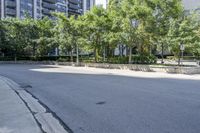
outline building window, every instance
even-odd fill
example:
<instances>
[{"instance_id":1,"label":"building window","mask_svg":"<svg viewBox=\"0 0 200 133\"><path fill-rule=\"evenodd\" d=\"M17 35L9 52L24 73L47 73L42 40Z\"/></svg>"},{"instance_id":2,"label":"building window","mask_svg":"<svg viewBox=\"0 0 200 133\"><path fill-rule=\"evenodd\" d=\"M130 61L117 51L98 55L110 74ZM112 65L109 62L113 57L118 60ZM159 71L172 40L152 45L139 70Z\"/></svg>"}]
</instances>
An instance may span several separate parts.
<instances>
[{"instance_id":1,"label":"building window","mask_svg":"<svg viewBox=\"0 0 200 133\"><path fill-rule=\"evenodd\" d=\"M21 0L20 3L20 17L23 18L27 16L33 17L33 0Z\"/></svg>"}]
</instances>

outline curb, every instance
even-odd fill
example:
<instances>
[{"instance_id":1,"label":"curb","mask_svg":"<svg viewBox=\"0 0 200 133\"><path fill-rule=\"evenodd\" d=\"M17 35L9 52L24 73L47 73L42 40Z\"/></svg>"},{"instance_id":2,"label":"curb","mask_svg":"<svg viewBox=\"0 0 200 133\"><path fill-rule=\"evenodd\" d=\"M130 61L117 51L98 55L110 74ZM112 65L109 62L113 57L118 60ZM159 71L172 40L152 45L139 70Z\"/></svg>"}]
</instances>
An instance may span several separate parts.
<instances>
[{"instance_id":1,"label":"curb","mask_svg":"<svg viewBox=\"0 0 200 133\"><path fill-rule=\"evenodd\" d=\"M47 61L16 61L18 62L10 61L0 61L0 64L19 64L36 65L55 65L70 66L74 66L79 67L77 66L84 67L102 68L107 69L113 69L130 70L136 71L151 72L163 72L167 73L184 74L200 74L200 66L192 67L187 67L169 66L159 66L149 65L131 64L117 64L99 63L81 63L77 65L76 63L72 62L65 62Z\"/></svg>"},{"instance_id":2,"label":"curb","mask_svg":"<svg viewBox=\"0 0 200 133\"><path fill-rule=\"evenodd\" d=\"M16 93L23 102L27 108L30 112L41 131L43 133L73 133L72 131L60 118L43 103L37 98L24 88L23 88L15 82L5 77L0 76L0 80L1 79Z\"/></svg>"}]
</instances>

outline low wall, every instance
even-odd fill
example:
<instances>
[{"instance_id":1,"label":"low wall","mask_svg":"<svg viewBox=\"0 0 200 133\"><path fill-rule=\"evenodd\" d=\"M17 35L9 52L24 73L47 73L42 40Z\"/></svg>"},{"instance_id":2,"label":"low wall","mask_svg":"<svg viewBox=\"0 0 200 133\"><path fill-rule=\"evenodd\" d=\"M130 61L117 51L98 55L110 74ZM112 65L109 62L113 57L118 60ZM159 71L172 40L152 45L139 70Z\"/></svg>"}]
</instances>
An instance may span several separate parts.
<instances>
[{"instance_id":1,"label":"low wall","mask_svg":"<svg viewBox=\"0 0 200 133\"><path fill-rule=\"evenodd\" d=\"M89 67L101 68L110 69L114 69L131 70L137 71L152 72L162 72L171 73L188 74L200 74L200 67L187 67L169 66L165 66L147 65L129 64L116 64L98 63L80 63L78 66ZM46 61L11 61L0 61L0 64L35 64L52 65L58 65L73 66L77 66L76 64L77 63L68 62L64 62Z\"/></svg>"},{"instance_id":2,"label":"low wall","mask_svg":"<svg viewBox=\"0 0 200 133\"><path fill-rule=\"evenodd\" d=\"M93 63L88 63L84 65L87 67L93 67L100 68L115 69L119 69L132 70L136 71L153 72L162 72L171 73L188 74L200 74L200 67L186 67L170 66L163 66L149 65L145 65L129 64L105 64L101 63L103 64Z\"/></svg>"}]
</instances>

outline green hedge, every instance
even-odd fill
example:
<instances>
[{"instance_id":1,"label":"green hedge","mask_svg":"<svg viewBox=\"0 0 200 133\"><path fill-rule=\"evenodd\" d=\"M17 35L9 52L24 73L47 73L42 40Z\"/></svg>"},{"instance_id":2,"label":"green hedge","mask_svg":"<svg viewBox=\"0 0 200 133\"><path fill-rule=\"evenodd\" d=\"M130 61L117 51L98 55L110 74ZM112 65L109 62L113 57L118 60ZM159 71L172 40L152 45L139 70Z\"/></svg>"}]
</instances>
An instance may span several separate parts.
<instances>
[{"instance_id":1,"label":"green hedge","mask_svg":"<svg viewBox=\"0 0 200 133\"><path fill-rule=\"evenodd\" d=\"M20 56L16 58L18 59L16 60L23 61L54 61L65 62L69 62L71 61L71 57L69 56L50 56L36 57L32 57ZM156 63L157 59L155 56L138 55L133 55L132 58L132 63L135 64L152 64ZM106 60L107 63L118 64L128 64L129 58L130 57L126 57L117 56L107 59ZM94 63L95 61L94 57L82 56L80 58L79 56L80 62L90 63ZM15 59L15 57L11 56L7 56L5 57L0 57L0 61L14 61ZM74 63L76 61L76 57L74 55L73 59ZM102 60L101 62L98 63L102 63Z\"/></svg>"},{"instance_id":2,"label":"green hedge","mask_svg":"<svg viewBox=\"0 0 200 133\"><path fill-rule=\"evenodd\" d=\"M9 57L5 56L7 57L0 57L0 61L14 61L16 59L13 57Z\"/></svg>"},{"instance_id":3,"label":"green hedge","mask_svg":"<svg viewBox=\"0 0 200 133\"><path fill-rule=\"evenodd\" d=\"M128 57L123 57L117 56L119 57L115 57L109 58L108 63L117 64L128 64Z\"/></svg>"},{"instance_id":4,"label":"green hedge","mask_svg":"<svg viewBox=\"0 0 200 133\"><path fill-rule=\"evenodd\" d=\"M36 57L21 56L17 56L16 59L20 61L56 61L60 58L70 58L66 56L64 57L50 56ZM15 59L15 57L13 56L6 56L4 57L0 57L0 61L14 61Z\"/></svg>"},{"instance_id":5,"label":"green hedge","mask_svg":"<svg viewBox=\"0 0 200 133\"><path fill-rule=\"evenodd\" d=\"M132 58L132 62L135 64L155 64L157 62L157 58L153 55L134 55Z\"/></svg>"},{"instance_id":6,"label":"green hedge","mask_svg":"<svg viewBox=\"0 0 200 133\"><path fill-rule=\"evenodd\" d=\"M133 55L132 58L132 63L135 64L155 64L157 62L157 58L153 55ZM119 64L128 64L129 60L129 57L112 57L114 58L110 58L108 62L108 63Z\"/></svg>"},{"instance_id":7,"label":"green hedge","mask_svg":"<svg viewBox=\"0 0 200 133\"><path fill-rule=\"evenodd\" d=\"M186 60L199 60L200 58L193 56L184 56L183 59ZM167 56L167 59L171 60L175 60L179 57L171 56ZM181 56L181 58L182 58L182 57Z\"/></svg>"}]
</instances>

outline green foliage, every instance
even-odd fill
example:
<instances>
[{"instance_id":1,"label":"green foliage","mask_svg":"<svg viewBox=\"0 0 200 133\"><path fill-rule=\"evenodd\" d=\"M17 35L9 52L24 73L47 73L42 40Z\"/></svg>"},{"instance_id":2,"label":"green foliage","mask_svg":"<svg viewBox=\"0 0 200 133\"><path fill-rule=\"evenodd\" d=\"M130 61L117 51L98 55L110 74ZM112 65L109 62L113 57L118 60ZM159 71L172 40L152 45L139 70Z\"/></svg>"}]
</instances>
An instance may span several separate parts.
<instances>
[{"instance_id":1,"label":"green foliage","mask_svg":"<svg viewBox=\"0 0 200 133\"><path fill-rule=\"evenodd\" d=\"M111 47L110 44L115 40L112 40L114 35L112 31L111 30L112 26L110 18L107 11L102 7L96 7L95 5L95 7L91 9L91 11L86 13L84 17L83 15L85 25L83 26L86 28L87 34L87 39L88 45L89 45L91 49L93 49L95 57L95 61L97 62L98 61L101 54L102 54L106 47ZM108 38L109 37L111 38Z\"/></svg>"},{"instance_id":2,"label":"green foliage","mask_svg":"<svg viewBox=\"0 0 200 133\"><path fill-rule=\"evenodd\" d=\"M169 37L170 48L174 55L177 56L178 56L180 52L180 48L179 48L180 43L184 44L185 47L187 51L189 51L195 55L195 53L198 53L198 47L199 47L198 43L199 41L198 30L200 26L199 23L199 16L193 14L190 16L185 16L181 18L172 20L170 23L170 28L168 33Z\"/></svg>"},{"instance_id":3,"label":"green foliage","mask_svg":"<svg viewBox=\"0 0 200 133\"><path fill-rule=\"evenodd\" d=\"M36 24L37 24L38 32L38 38L36 39L35 40L37 44L38 45L36 49L37 51L37 56L39 56L48 55L49 51L50 51L52 46L54 42L52 39L53 34L52 32L52 28L54 27L53 23L50 19L46 17L46 18L39 20L38 20Z\"/></svg>"},{"instance_id":4,"label":"green foliage","mask_svg":"<svg viewBox=\"0 0 200 133\"><path fill-rule=\"evenodd\" d=\"M134 55L132 61L134 64L155 64L157 62L157 58L153 55Z\"/></svg>"},{"instance_id":5,"label":"green foliage","mask_svg":"<svg viewBox=\"0 0 200 133\"><path fill-rule=\"evenodd\" d=\"M116 56L118 57L114 57L110 58L108 62L114 64L127 64L128 62L128 57L124 57Z\"/></svg>"}]
</instances>

